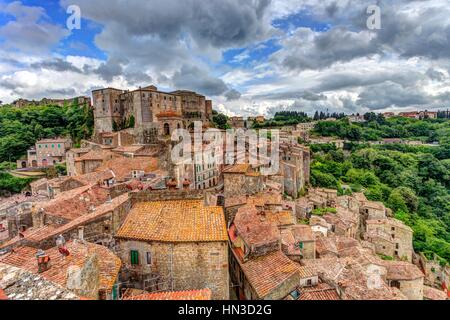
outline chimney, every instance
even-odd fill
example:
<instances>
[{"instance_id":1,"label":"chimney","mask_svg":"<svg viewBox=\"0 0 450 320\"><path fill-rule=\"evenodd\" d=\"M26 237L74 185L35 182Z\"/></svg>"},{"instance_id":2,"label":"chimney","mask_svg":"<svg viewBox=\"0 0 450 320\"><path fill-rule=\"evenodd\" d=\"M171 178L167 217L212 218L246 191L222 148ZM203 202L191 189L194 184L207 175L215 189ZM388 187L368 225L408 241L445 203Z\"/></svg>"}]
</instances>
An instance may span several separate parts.
<instances>
[{"instance_id":1,"label":"chimney","mask_svg":"<svg viewBox=\"0 0 450 320\"><path fill-rule=\"evenodd\" d=\"M81 240L79 241L84 242L84 226L80 226L79 228L78 226L78 240Z\"/></svg>"},{"instance_id":2,"label":"chimney","mask_svg":"<svg viewBox=\"0 0 450 320\"><path fill-rule=\"evenodd\" d=\"M42 250L38 250L37 254L36 255L38 267L38 273L41 273L46 271L50 269L50 257Z\"/></svg>"}]
</instances>

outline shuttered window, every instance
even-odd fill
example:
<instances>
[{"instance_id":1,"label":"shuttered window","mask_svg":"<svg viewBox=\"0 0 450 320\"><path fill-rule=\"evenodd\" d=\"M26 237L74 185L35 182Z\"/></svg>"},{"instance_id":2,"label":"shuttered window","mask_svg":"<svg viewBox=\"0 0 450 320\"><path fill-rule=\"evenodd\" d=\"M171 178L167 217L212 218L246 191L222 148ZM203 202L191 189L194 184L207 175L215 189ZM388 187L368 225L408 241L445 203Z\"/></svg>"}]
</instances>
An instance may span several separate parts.
<instances>
[{"instance_id":1,"label":"shuttered window","mask_svg":"<svg viewBox=\"0 0 450 320\"><path fill-rule=\"evenodd\" d=\"M130 253L130 257L131 265L139 265L139 252L136 250L131 250Z\"/></svg>"}]
</instances>

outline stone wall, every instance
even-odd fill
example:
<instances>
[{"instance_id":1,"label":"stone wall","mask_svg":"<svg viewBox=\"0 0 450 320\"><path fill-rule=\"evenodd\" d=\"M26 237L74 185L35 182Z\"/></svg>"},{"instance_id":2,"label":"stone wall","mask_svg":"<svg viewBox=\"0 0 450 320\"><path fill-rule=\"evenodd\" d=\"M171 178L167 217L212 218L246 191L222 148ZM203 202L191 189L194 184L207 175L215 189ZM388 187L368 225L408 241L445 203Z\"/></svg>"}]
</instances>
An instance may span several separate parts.
<instances>
[{"instance_id":1,"label":"stone wall","mask_svg":"<svg viewBox=\"0 0 450 320\"><path fill-rule=\"evenodd\" d=\"M418 279L406 281L400 281L400 291L410 300L423 300L423 285L424 279L420 278Z\"/></svg>"},{"instance_id":2,"label":"stone wall","mask_svg":"<svg viewBox=\"0 0 450 320\"><path fill-rule=\"evenodd\" d=\"M264 188L264 176L258 175L252 176L254 175L236 174L228 174L224 173L224 196L229 197L246 194L255 194L261 192Z\"/></svg>"},{"instance_id":3,"label":"stone wall","mask_svg":"<svg viewBox=\"0 0 450 320\"><path fill-rule=\"evenodd\" d=\"M218 300L224 300L229 299L228 247L227 242L166 243L156 242L143 242L123 240L118 240L120 251L120 256L124 265L123 280L129 280L131 274L136 273L138 275L136 284L141 288L151 291L157 290L187 290L208 288L212 290L212 298ZM130 255L130 250L137 250L139 253L139 266L131 266ZM159 277L159 283L145 282L145 278L149 279ZM147 253L151 253L149 260Z\"/></svg>"}]
</instances>

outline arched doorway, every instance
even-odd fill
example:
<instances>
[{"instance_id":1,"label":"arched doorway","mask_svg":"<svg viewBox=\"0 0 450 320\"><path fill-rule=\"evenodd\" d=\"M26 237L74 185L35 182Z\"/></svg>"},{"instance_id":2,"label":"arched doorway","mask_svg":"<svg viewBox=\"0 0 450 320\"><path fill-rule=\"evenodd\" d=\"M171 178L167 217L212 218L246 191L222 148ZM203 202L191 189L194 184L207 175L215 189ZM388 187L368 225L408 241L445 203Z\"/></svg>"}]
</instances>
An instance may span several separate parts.
<instances>
[{"instance_id":1,"label":"arched doorway","mask_svg":"<svg viewBox=\"0 0 450 320\"><path fill-rule=\"evenodd\" d=\"M27 166L27 165L26 161L22 161L21 164L21 168L26 168Z\"/></svg>"},{"instance_id":2,"label":"arched doorway","mask_svg":"<svg viewBox=\"0 0 450 320\"><path fill-rule=\"evenodd\" d=\"M37 160L32 160L32 167L34 167L34 168L38 166Z\"/></svg>"},{"instance_id":3,"label":"arched doorway","mask_svg":"<svg viewBox=\"0 0 450 320\"><path fill-rule=\"evenodd\" d=\"M47 159L43 159L42 161L42 165L43 167L47 167L48 166L48 162Z\"/></svg>"},{"instance_id":4,"label":"arched doorway","mask_svg":"<svg viewBox=\"0 0 450 320\"><path fill-rule=\"evenodd\" d=\"M165 123L164 126L164 135L166 136L170 135L170 127L168 123Z\"/></svg>"}]
</instances>

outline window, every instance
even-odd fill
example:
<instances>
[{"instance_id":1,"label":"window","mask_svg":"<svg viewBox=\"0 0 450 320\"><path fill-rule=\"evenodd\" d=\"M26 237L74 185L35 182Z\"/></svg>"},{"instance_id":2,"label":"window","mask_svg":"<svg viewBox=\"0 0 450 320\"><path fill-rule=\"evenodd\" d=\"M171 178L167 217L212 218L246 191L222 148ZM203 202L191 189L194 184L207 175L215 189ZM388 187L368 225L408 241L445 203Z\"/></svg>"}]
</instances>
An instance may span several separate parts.
<instances>
[{"instance_id":1,"label":"window","mask_svg":"<svg viewBox=\"0 0 450 320\"><path fill-rule=\"evenodd\" d=\"M139 252L136 250L131 250L130 253L130 259L131 265L139 265Z\"/></svg>"},{"instance_id":2,"label":"window","mask_svg":"<svg viewBox=\"0 0 450 320\"><path fill-rule=\"evenodd\" d=\"M295 290L291 292L290 295L294 300L297 300L300 296L300 292L299 294L298 290Z\"/></svg>"},{"instance_id":3,"label":"window","mask_svg":"<svg viewBox=\"0 0 450 320\"><path fill-rule=\"evenodd\" d=\"M152 257L151 252L147 252L146 255L147 264L150 265L152 264Z\"/></svg>"},{"instance_id":4,"label":"window","mask_svg":"<svg viewBox=\"0 0 450 320\"><path fill-rule=\"evenodd\" d=\"M311 286L312 284L312 279L308 279L307 282L307 286Z\"/></svg>"},{"instance_id":5,"label":"window","mask_svg":"<svg viewBox=\"0 0 450 320\"><path fill-rule=\"evenodd\" d=\"M61 148L61 146L62 145L58 144L58 148Z\"/></svg>"}]
</instances>

